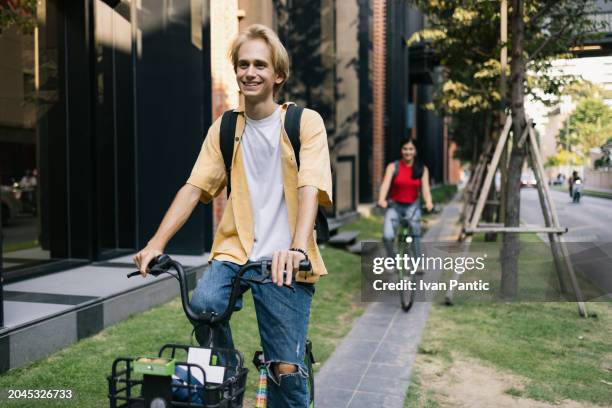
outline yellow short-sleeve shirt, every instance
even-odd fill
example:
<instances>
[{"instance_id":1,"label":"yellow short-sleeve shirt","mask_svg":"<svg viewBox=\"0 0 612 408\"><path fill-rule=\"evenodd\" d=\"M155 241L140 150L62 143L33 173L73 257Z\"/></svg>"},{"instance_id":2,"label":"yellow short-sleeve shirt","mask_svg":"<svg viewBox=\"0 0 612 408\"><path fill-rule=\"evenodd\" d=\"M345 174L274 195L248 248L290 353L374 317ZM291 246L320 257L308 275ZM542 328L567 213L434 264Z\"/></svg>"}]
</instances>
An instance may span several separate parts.
<instances>
[{"instance_id":1,"label":"yellow short-sleeve shirt","mask_svg":"<svg viewBox=\"0 0 612 408\"><path fill-rule=\"evenodd\" d=\"M284 128L285 113L291 102L282 105L281 116L281 158L284 183L284 194L287 207L291 234L295 234L298 212L298 188L305 186L312 186L318 189L318 204L328 207L332 205L332 180L327 136L323 120L317 112L309 109L304 109L300 124L300 167L298 171L293 149ZM232 162L231 182L232 190L214 238L209 260L230 261L241 265L247 262L254 243L254 226L249 192L241 154L240 143L245 125L244 107L233 110L238 113ZM212 124L202 145L201 150L187 182L201 189L201 201L206 203L222 192L227 183L224 163L220 147L220 117ZM306 282L316 282L320 276L327 272L316 243L316 236L314 229L308 240L307 249L312 265L312 275L306 276L299 274L296 280Z\"/></svg>"}]
</instances>

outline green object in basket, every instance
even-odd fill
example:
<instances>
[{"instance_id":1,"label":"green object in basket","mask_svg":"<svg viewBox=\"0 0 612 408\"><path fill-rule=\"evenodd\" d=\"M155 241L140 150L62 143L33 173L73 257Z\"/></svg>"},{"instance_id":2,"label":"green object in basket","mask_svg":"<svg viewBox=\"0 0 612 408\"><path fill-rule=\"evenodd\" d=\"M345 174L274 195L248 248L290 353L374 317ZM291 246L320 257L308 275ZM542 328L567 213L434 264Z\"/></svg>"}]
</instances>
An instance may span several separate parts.
<instances>
[{"instance_id":1,"label":"green object in basket","mask_svg":"<svg viewBox=\"0 0 612 408\"><path fill-rule=\"evenodd\" d=\"M175 372L175 359L171 359L155 357L141 357L136 359L134 363L134 371L138 373L151 375L166 376L172 376Z\"/></svg>"}]
</instances>

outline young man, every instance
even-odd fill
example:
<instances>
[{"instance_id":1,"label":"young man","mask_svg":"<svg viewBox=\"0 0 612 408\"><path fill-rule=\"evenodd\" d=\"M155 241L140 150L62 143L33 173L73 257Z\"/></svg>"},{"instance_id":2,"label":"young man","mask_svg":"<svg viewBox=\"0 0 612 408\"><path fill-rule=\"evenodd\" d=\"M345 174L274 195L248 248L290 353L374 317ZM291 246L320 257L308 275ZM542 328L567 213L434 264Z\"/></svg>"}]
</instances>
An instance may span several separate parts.
<instances>
[{"instance_id":1,"label":"young man","mask_svg":"<svg viewBox=\"0 0 612 408\"><path fill-rule=\"evenodd\" d=\"M209 260L211 266L197 284L191 303L195 310L221 312L227 304L233 278L242 264L272 256L272 283L257 284L244 280L243 290L252 290L264 355L268 364L268 407L308 407L307 372L303 362L311 300L314 293L314 284L321 275L327 274L317 246L313 229L318 205L331 206L332 184L327 137L322 118L314 110L304 109L300 124L300 167L298 171L293 149L284 128L285 113L290 103L278 105L273 97L289 76L289 62L287 52L273 31L263 25L251 25L235 39L230 52L238 85L244 98L244 105L233 111L238 112L231 172L231 193L215 236ZM187 220L199 200L208 203L227 186L225 166L220 148L220 117L211 126L186 185L180 189L153 238L133 259L144 277L150 260L163 252L168 241ZM215 347L234 348L229 324L211 334L202 328L196 328L196 337L201 344L212 334ZM312 275L297 274L294 291L282 285L292 285L292 273L283 278L283 271L295 271L300 261L307 257L311 260ZM253 270L246 273L245 277L261 272ZM237 309L243 303L239 299Z\"/></svg>"}]
</instances>

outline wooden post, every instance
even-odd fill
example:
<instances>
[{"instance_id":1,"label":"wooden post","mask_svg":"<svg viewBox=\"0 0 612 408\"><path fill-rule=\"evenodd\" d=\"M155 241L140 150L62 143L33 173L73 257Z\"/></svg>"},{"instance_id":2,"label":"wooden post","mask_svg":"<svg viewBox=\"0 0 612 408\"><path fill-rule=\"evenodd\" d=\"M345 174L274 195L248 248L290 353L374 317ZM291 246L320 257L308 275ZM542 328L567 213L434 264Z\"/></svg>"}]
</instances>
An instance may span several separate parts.
<instances>
[{"instance_id":1,"label":"wooden post","mask_svg":"<svg viewBox=\"0 0 612 408\"><path fill-rule=\"evenodd\" d=\"M469 227L475 228L482 214L487 197L498 165L501 154L506 143L512 124L512 118L509 116L503 129L497 144L492 160L488 167L486 176L476 206L474 213L470 220Z\"/></svg>"},{"instance_id":2,"label":"wooden post","mask_svg":"<svg viewBox=\"0 0 612 408\"><path fill-rule=\"evenodd\" d=\"M546 225L549 227L559 227L559 221L557 216L556 209L550 197L550 194L537 142L535 133L529 121L529 155L534 165L533 167L536 178L539 196ZM548 235L555 264L558 273L561 286L561 290L565 291L565 286L563 281L561 264L563 260L567 270L576 298L578 304L579 312L582 317L588 317L587 310L583 298L567 249L563 240L557 234L549 233Z\"/></svg>"},{"instance_id":3,"label":"wooden post","mask_svg":"<svg viewBox=\"0 0 612 408\"><path fill-rule=\"evenodd\" d=\"M492 144L487 143L487 146L481 154L478 162L474 169L474 171L466 188L464 199L465 199L461 214L461 220L466 226L471 218L475 201L479 190L484 172L485 172Z\"/></svg>"},{"instance_id":4,"label":"wooden post","mask_svg":"<svg viewBox=\"0 0 612 408\"><path fill-rule=\"evenodd\" d=\"M519 142L519 146L527 142L528 156L530 166L533 170L536 178L539 199L546 227L533 227L529 226L507 227L497 224L488 224L484 225L479 223L489 190L503 151L506 146L512 122L510 117L508 117L502 133L495 148L495 152L486 173L485 181L479 194L476 208L473 214L467 214L468 219L463 228L463 234L468 234L465 240L466 244L471 242L472 234L476 232L526 233L531 232L544 232L548 234L552 254L562 290L565 292L565 285L563 279L563 264L568 272L578 305L580 315L584 318L588 316L586 307L569 255L567 248L560 234L567 232L567 229L560 226L555 207L551 199L545 173L531 120L528 120ZM452 304L453 291L449 288L446 293L445 302L448 306ZM452 279L459 279L459 274L454 273Z\"/></svg>"},{"instance_id":5,"label":"wooden post","mask_svg":"<svg viewBox=\"0 0 612 408\"><path fill-rule=\"evenodd\" d=\"M501 0L500 5L500 36L501 44L500 67L500 79L501 111L501 123L504 123L506 119L506 105L507 83L507 78L506 74L508 59L507 55L508 49L506 44L508 40L507 14L508 10L507 0ZM500 190L499 222L505 223L505 215L507 196L506 192L508 159L508 150L506 144L502 153L500 164L501 183Z\"/></svg>"},{"instance_id":6,"label":"wooden post","mask_svg":"<svg viewBox=\"0 0 612 408\"><path fill-rule=\"evenodd\" d=\"M484 183L478 197L476 209L472 215L472 208L473 204L469 201L467 216L461 235L461 239L465 241L468 246L472 239L472 235L465 237L465 233L466 227L476 226L479 220L486 201L493 177L496 171L500 156L508 138L512 123L512 119L509 115L497 143L492 160L487 168L488 153L482 162L481 160L483 174L486 170L486 175ZM452 305L453 292L450 286L445 295L445 304ZM453 279L459 280L459 274L453 271ZM473 196L467 197L471 200ZM474 186L477 189L479 185ZM491 143L490 147L494 146Z\"/></svg>"}]
</instances>

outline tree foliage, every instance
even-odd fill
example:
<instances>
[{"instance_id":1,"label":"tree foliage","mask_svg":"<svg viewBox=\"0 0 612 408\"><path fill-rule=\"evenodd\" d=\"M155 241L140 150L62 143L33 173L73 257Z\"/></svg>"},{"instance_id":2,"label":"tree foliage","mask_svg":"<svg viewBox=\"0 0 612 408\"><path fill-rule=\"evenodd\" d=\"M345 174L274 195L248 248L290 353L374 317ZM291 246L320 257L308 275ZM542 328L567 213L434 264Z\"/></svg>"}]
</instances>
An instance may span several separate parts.
<instances>
[{"instance_id":1,"label":"tree foliage","mask_svg":"<svg viewBox=\"0 0 612 408\"><path fill-rule=\"evenodd\" d=\"M554 167L573 165L580 165L584 164L584 158L577 154L561 148L555 155L549 156L544 164L545 168Z\"/></svg>"},{"instance_id":2,"label":"tree foliage","mask_svg":"<svg viewBox=\"0 0 612 408\"><path fill-rule=\"evenodd\" d=\"M500 95L501 64L499 60L502 46L508 46L509 63L506 73L509 84L512 79L509 72L512 43L500 44L500 6L498 1L467 0L411 0L428 19L428 27L414 34L408 41L408 45L427 41L436 53L445 71L444 82L434 98L435 107L452 116L457 123L452 137L459 142L471 137L460 129L470 126L469 114L481 112L486 116L500 111L503 99L510 100L511 86L507 86L507 95ZM525 58L527 62L525 86L526 94L547 104L557 103L556 97L577 81L575 77L559 75L553 68L552 61L560 57L569 57L569 51L575 45L597 36L597 32L606 29L605 23L593 21L588 15L596 10L594 2L583 0L526 0L524 17L525 23ZM472 156L471 151L459 152L462 157ZM509 20L512 12L512 1L509 2ZM460 149L469 150L468 145L460 145ZM486 132L481 121L480 131Z\"/></svg>"},{"instance_id":3,"label":"tree foliage","mask_svg":"<svg viewBox=\"0 0 612 408\"><path fill-rule=\"evenodd\" d=\"M429 43L440 58L440 64L446 68L446 79L435 105L451 114L464 110L473 112L498 108L501 100L499 81L501 75L500 54L502 45L500 41L500 19L499 2L476 0L412 0L428 19L429 27L414 34L408 41L408 46L424 41ZM526 85L527 92L537 99L544 95L558 95L573 81L573 77L555 75L551 65L552 60L562 56L569 57L572 46L597 36L597 32L607 28L604 22L596 22L588 16L596 11L594 2L583 0L525 0L525 50L529 70L536 75L529 76ZM506 44L509 48L508 52L511 56L511 44Z\"/></svg>"},{"instance_id":4,"label":"tree foliage","mask_svg":"<svg viewBox=\"0 0 612 408\"><path fill-rule=\"evenodd\" d=\"M9 2L5 0L0 0L0 35L7 29L13 26L17 26L23 34L28 34L32 33L36 24L36 12L37 0L20 0Z\"/></svg>"},{"instance_id":5,"label":"tree foliage","mask_svg":"<svg viewBox=\"0 0 612 408\"><path fill-rule=\"evenodd\" d=\"M588 155L590 149L602 146L608 138L612 137L612 109L604 103L601 98L591 96L582 98L578 103L574 112L566 120L558 135L558 143L566 148L583 156Z\"/></svg>"},{"instance_id":6,"label":"tree foliage","mask_svg":"<svg viewBox=\"0 0 612 408\"><path fill-rule=\"evenodd\" d=\"M431 42L446 70L446 81L437 99L439 107L454 115L460 112L475 112L502 108L495 102L508 100L512 116L512 146L505 170L506 178L503 188L504 194L502 218L506 227L517 227L520 223L520 174L526 159L527 149L519 141L528 123L528 114L525 110L525 96L531 94L535 100L548 93L559 94L567 84L567 78L551 74L552 61L569 52L572 48L596 36L598 31L604 31L607 27L588 14L596 11L596 2L587 0L508 0L508 44L503 44L499 41L500 3L496 1L472 0L412 0L428 18ZM502 265L501 292L506 299L515 297L518 290L518 258L520 250L518 233L504 233L500 259ZM497 62L502 46L508 46L509 70L507 94L499 95L499 80L502 76L501 67ZM530 80L529 72L537 74L536 80Z\"/></svg>"},{"instance_id":7,"label":"tree foliage","mask_svg":"<svg viewBox=\"0 0 612 408\"><path fill-rule=\"evenodd\" d=\"M500 72L498 57L500 49L499 39L499 16L494 3L478 1L437 1L415 0L414 2L428 19L429 27L416 33L406 42L411 45L421 42L428 42L439 58L441 65L446 69L444 82L434 101L436 107L452 114L464 111L475 112L491 109L498 106L501 99L498 83Z\"/></svg>"}]
</instances>

